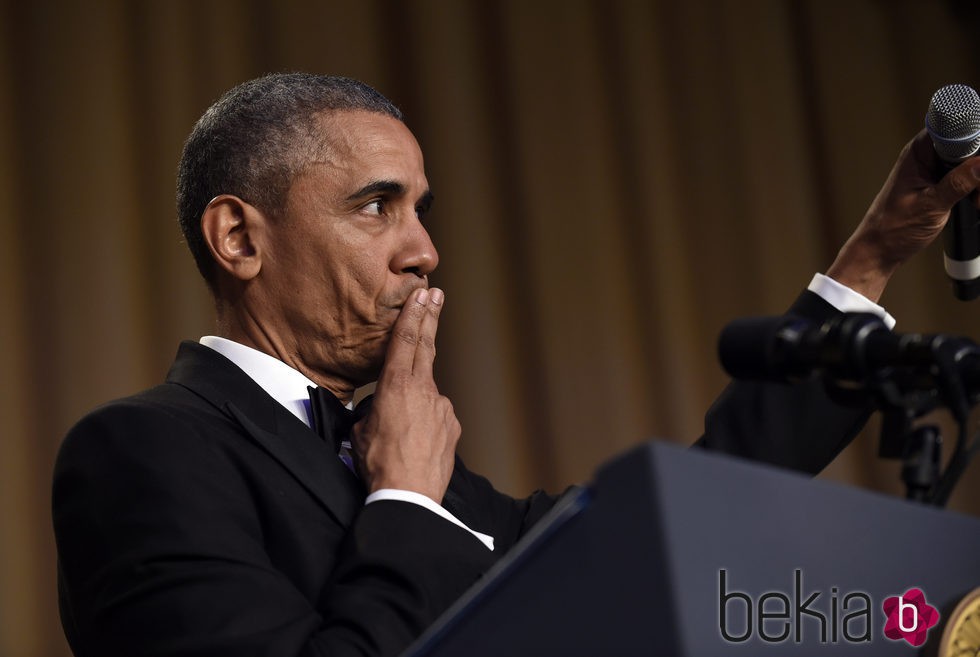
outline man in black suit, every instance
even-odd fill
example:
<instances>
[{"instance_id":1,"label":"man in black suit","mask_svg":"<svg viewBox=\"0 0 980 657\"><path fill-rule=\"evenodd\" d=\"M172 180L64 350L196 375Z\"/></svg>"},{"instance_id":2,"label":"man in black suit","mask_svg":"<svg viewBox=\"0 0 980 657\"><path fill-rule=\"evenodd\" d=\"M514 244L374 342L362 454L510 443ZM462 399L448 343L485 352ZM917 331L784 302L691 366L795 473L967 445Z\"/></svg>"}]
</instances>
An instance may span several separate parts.
<instances>
[{"instance_id":1,"label":"man in black suit","mask_svg":"<svg viewBox=\"0 0 980 657\"><path fill-rule=\"evenodd\" d=\"M270 76L236 87L204 114L186 143L178 178L178 209L184 235L215 300L218 335L182 345L165 384L94 410L65 439L56 468L53 501L63 625L78 656L391 655L404 648L552 506L554 499L541 493L520 501L501 494L454 458L460 428L451 406L433 382L434 340L445 295L426 281L439 258L420 220L432 202L419 148L395 107L373 89L352 80L295 74ZM928 145L920 138L907 148L881 194L830 270L792 309L816 320L856 305L876 310L875 301L895 267L936 237L953 202L977 185L973 170L962 166L933 187ZM859 428L864 413L834 407L816 387L733 384L710 411L701 445L810 471L821 469ZM355 387L377 380L372 405L349 411Z\"/></svg>"}]
</instances>

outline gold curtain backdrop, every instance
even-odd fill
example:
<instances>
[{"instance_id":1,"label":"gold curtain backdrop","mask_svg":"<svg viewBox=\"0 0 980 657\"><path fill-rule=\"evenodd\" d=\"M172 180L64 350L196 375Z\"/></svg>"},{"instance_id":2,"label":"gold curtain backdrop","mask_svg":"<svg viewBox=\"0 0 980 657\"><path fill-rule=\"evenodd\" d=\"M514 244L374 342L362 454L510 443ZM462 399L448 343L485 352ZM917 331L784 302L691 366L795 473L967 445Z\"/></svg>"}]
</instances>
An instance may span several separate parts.
<instances>
[{"instance_id":1,"label":"gold curtain backdrop","mask_svg":"<svg viewBox=\"0 0 980 657\"><path fill-rule=\"evenodd\" d=\"M88 408L161 381L179 341L212 332L210 303L176 227L173 188L179 150L196 117L225 89L268 71L299 70L349 75L373 84L402 107L425 152L429 180L438 199L429 226L443 260L432 281L448 292L439 334L438 380L465 427L460 450L470 465L515 495L580 482L611 456L652 436L687 444L700 434L704 410L727 381L714 356L719 329L736 316L779 313L833 257L876 193L902 145L920 128L931 92L949 82L980 83L980 6L970 0L553 0L359 0L129 0L0 3L0 457L0 656L55 657L69 654L58 623L49 488L53 460L64 433ZM955 333L980 338L978 305L952 299L937 243L894 277L882 301L905 331ZM900 495L897 464L878 462L876 422L822 475L864 488ZM980 465L972 465L950 506L980 515Z\"/></svg>"}]
</instances>

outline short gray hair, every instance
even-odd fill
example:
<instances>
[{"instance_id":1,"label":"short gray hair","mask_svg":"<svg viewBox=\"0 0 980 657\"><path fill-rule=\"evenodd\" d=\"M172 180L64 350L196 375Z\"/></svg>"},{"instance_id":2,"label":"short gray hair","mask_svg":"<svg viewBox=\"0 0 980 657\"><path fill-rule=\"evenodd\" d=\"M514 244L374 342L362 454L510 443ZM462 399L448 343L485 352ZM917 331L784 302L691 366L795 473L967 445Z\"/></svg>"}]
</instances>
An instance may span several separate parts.
<instances>
[{"instance_id":1,"label":"short gray hair","mask_svg":"<svg viewBox=\"0 0 980 657\"><path fill-rule=\"evenodd\" d=\"M378 91L359 81L344 77L294 73L276 73L240 84L226 93L198 120L184 145L177 176L177 215L182 232L199 270L209 285L213 284L214 264L203 238L200 219L209 202L221 193L235 195L266 212L274 214L281 210L292 181L325 146L316 129L317 115L328 110L360 110L384 114L402 121L402 112Z\"/></svg>"}]
</instances>

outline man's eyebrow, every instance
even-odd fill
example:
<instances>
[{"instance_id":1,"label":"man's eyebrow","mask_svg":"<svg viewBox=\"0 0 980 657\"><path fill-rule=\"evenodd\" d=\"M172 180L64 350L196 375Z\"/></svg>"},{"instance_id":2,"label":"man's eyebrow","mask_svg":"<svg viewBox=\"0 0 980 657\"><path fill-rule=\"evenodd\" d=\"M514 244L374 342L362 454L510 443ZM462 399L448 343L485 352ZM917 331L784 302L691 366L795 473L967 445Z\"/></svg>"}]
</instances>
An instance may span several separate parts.
<instances>
[{"instance_id":1,"label":"man's eyebrow","mask_svg":"<svg viewBox=\"0 0 980 657\"><path fill-rule=\"evenodd\" d=\"M405 194L405 187L400 183L388 180L379 180L370 183L357 190L346 198L347 202L373 195L380 194L392 196L399 196Z\"/></svg>"}]
</instances>

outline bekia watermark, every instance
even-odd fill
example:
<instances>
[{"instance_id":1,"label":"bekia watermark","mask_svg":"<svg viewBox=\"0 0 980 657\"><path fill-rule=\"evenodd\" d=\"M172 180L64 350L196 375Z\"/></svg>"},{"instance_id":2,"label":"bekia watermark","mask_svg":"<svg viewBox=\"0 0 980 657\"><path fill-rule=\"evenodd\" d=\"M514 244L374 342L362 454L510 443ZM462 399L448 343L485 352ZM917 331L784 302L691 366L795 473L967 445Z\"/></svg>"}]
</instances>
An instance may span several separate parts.
<instances>
[{"instance_id":1,"label":"bekia watermark","mask_svg":"<svg viewBox=\"0 0 980 657\"><path fill-rule=\"evenodd\" d=\"M836 585L828 591L809 591L804 586L802 569L793 570L791 591L767 591L754 597L733 587L727 569L720 569L718 576L718 593L719 627L723 640L732 643L747 642L756 636L765 643L795 642L846 643L869 643L874 635L874 605L870 595L862 591L843 592ZM885 615L884 637L894 641L905 641L916 648L925 642L928 631L939 622L939 611L927 602L924 594L919 588L910 588L904 594L887 597L881 605Z\"/></svg>"}]
</instances>

